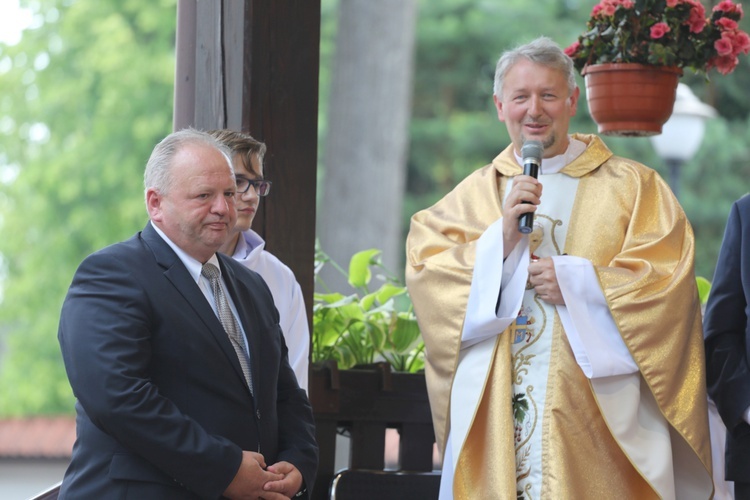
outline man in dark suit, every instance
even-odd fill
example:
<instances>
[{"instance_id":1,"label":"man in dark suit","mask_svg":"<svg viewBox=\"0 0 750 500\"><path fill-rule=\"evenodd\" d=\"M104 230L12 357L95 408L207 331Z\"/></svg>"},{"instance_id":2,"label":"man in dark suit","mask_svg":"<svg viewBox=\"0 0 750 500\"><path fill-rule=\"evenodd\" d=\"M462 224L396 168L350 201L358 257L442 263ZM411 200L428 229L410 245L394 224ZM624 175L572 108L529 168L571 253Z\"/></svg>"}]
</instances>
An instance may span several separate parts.
<instances>
[{"instance_id":1,"label":"man in dark suit","mask_svg":"<svg viewBox=\"0 0 750 500\"><path fill-rule=\"evenodd\" d=\"M141 233L86 257L77 271L63 305L58 335L68 376L77 400L77 438L59 498L178 499L247 498L273 500L308 496L305 486L312 486L318 462L311 407L288 362L277 310L265 282L255 273L217 251L236 221L235 182L228 151L207 134L190 129L171 134L155 147L145 171L146 203L150 221ZM216 292L201 270L211 264L220 270L221 290ZM234 317L234 327L225 329L219 319L221 310ZM240 330L238 349L226 333L235 331Z\"/></svg>"},{"instance_id":2,"label":"man in dark suit","mask_svg":"<svg viewBox=\"0 0 750 500\"><path fill-rule=\"evenodd\" d=\"M715 403L727 429L725 460L725 479L734 481L735 499L750 499L750 195L746 195L733 204L727 223L704 319L708 392Z\"/></svg>"}]
</instances>

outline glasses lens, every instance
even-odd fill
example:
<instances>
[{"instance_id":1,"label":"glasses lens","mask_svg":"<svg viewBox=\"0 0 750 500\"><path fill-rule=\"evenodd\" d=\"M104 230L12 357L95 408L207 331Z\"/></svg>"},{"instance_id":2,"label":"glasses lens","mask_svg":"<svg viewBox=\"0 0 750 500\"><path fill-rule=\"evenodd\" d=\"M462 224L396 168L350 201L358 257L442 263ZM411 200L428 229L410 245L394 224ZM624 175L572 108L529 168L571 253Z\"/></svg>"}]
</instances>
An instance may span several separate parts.
<instances>
[{"instance_id":1,"label":"glasses lens","mask_svg":"<svg viewBox=\"0 0 750 500\"><path fill-rule=\"evenodd\" d=\"M236 181L237 191L239 193L246 193L249 188L251 184L250 180L247 179L242 177L236 177Z\"/></svg>"},{"instance_id":2,"label":"glasses lens","mask_svg":"<svg viewBox=\"0 0 750 500\"><path fill-rule=\"evenodd\" d=\"M259 180L254 182L254 186L258 195L261 196L266 196L270 191L271 185L270 181L263 180Z\"/></svg>"}]
</instances>

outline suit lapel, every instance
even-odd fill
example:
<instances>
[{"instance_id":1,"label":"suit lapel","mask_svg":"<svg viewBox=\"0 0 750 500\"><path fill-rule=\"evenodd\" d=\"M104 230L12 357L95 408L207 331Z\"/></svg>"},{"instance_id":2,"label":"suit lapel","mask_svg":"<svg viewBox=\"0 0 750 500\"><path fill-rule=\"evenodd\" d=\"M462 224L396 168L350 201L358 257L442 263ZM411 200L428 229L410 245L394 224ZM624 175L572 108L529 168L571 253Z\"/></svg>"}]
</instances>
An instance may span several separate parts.
<instances>
[{"instance_id":1,"label":"suit lapel","mask_svg":"<svg viewBox=\"0 0 750 500\"><path fill-rule=\"evenodd\" d=\"M143 240L153 253L157 263L163 268L165 278L170 281L175 288L176 292L182 296L205 326L205 328L195 328L196 332L202 333L207 332L212 335L232 365L238 377L244 382L245 378L236 353L222 325L202 292L178 256L172 249L153 228L149 222L141 233ZM233 299L238 306L237 302L233 294ZM253 372L253 380L256 373ZM224 272L224 265L221 270Z\"/></svg>"}]
</instances>

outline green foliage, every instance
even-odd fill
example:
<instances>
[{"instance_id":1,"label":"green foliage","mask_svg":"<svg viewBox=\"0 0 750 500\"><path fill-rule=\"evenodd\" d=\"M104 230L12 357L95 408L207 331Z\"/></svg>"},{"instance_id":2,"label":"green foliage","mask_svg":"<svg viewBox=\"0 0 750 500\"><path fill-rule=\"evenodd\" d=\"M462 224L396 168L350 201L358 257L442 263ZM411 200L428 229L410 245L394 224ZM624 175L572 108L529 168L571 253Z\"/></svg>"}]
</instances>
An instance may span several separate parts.
<instances>
[{"instance_id":1,"label":"green foliage","mask_svg":"<svg viewBox=\"0 0 750 500\"><path fill-rule=\"evenodd\" d=\"M710 293L711 287L711 282L705 278L701 276L697 276L696 279L700 303L701 305L705 305L708 299Z\"/></svg>"},{"instance_id":2,"label":"green foliage","mask_svg":"<svg viewBox=\"0 0 750 500\"><path fill-rule=\"evenodd\" d=\"M7 415L72 412L73 398L63 367L56 336L61 303L78 263L88 254L104 246L127 237L142 228L147 218L143 198L143 168L154 144L171 131L176 0L41 0L27 3L35 11L36 21L15 46L0 45L0 214L3 295L0 310L0 414Z\"/></svg>"},{"instance_id":3,"label":"green foliage","mask_svg":"<svg viewBox=\"0 0 750 500\"><path fill-rule=\"evenodd\" d=\"M388 276L380 260L380 249L362 250L351 257L348 275L320 249L316 247L316 281L327 293L315 293L313 309L313 343L312 362L316 363L331 359L337 361L339 369L347 369L359 365L367 365L379 360L386 360L395 371L416 372L424 368L424 346L406 288L393 277ZM349 282L357 292L347 296L340 293L330 292L320 278L319 271L326 265L331 265L347 276ZM376 290L370 291L374 270L380 271L376 278L382 283ZM405 301L406 305L396 303L399 298Z\"/></svg>"}]
</instances>

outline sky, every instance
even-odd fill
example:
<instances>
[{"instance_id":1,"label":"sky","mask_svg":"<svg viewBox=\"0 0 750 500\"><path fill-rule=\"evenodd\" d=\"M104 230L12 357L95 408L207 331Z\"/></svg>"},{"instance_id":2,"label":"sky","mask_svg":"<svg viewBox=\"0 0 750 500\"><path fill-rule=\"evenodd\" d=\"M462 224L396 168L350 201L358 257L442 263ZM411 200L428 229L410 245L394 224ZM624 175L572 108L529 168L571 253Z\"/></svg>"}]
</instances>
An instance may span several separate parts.
<instances>
[{"instance_id":1,"label":"sky","mask_svg":"<svg viewBox=\"0 0 750 500\"><path fill-rule=\"evenodd\" d=\"M7 44L15 44L20 41L21 31L24 27L28 26L31 22L31 12L20 8L18 0L0 0L0 42Z\"/></svg>"}]
</instances>

